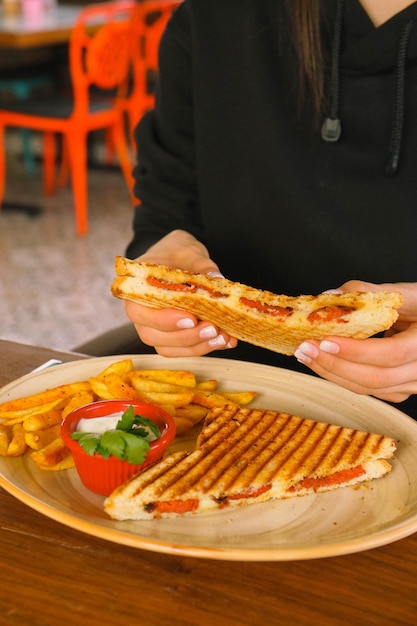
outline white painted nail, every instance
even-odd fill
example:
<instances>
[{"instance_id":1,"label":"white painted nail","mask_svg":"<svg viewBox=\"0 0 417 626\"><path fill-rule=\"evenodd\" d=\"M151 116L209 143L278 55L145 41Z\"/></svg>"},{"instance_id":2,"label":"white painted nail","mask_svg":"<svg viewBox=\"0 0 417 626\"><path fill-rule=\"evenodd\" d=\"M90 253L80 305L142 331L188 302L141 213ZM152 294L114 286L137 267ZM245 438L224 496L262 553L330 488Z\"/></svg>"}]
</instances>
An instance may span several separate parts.
<instances>
[{"instance_id":1,"label":"white painted nail","mask_svg":"<svg viewBox=\"0 0 417 626\"><path fill-rule=\"evenodd\" d=\"M226 345L226 341L225 339L222 335L218 335L218 336L212 339L208 342L211 347L222 347Z\"/></svg>"},{"instance_id":2,"label":"white painted nail","mask_svg":"<svg viewBox=\"0 0 417 626\"><path fill-rule=\"evenodd\" d=\"M181 329L187 329L194 328L195 326L195 324L193 320L189 318L182 318L177 321L177 327Z\"/></svg>"},{"instance_id":3,"label":"white painted nail","mask_svg":"<svg viewBox=\"0 0 417 626\"><path fill-rule=\"evenodd\" d=\"M307 364L311 363L312 359L311 359L301 352L301 350L297 349L294 353L295 358L301 363L306 364Z\"/></svg>"},{"instance_id":4,"label":"white painted nail","mask_svg":"<svg viewBox=\"0 0 417 626\"><path fill-rule=\"evenodd\" d=\"M208 326L204 328L200 331L199 335L201 339L213 339L217 337L218 333L216 328L212 326Z\"/></svg>"},{"instance_id":5,"label":"white painted nail","mask_svg":"<svg viewBox=\"0 0 417 626\"><path fill-rule=\"evenodd\" d=\"M325 340L320 343L320 350L326 353L335 354L339 353L340 349L338 345L331 341Z\"/></svg>"},{"instance_id":6,"label":"white painted nail","mask_svg":"<svg viewBox=\"0 0 417 626\"><path fill-rule=\"evenodd\" d=\"M316 346L312 344L307 342L303 342L299 347L297 351L301 352L305 357L314 358L315 358L319 355L319 351L317 347Z\"/></svg>"}]
</instances>

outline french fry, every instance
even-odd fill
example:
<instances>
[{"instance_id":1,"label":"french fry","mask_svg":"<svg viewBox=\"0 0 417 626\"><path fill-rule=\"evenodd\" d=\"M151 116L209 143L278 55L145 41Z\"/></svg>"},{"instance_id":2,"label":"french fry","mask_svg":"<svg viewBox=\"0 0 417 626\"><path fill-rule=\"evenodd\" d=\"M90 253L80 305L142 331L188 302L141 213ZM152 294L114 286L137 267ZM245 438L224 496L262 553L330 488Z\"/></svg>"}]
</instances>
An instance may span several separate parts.
<instances>
[{"instance_id":1,"label":"french fry","mask_svg":"<svg viewBox=\"0 0 417 626\"><path fill-rule=\"evenodd\" d=\"M89 389L90 386L88 381L67 384L28 396L19 399L7 401L7 402L0 404L0 417L3 418L4 413L10 412L22 411L36 407L49 404L61 399L71 396L84 389Z\"/></svg>"},{"instance_id":2,"label":"french fry","mask_svg":"<svg viewBox=\"0 0 417 626\"><path fill-rule=\"evenodd\" d=\"M133 388L140 393L144 392L147 393L151 392L170 393L190 393L191 387L158 381L148 379L134 378L132 381Z\"/></svg>"},{"instance_id":3,"label":"french fry","mask_svg":"<svg viewBox=\"0 0 417 626\"><path fill-rule=\"evenodd\" d=\"M228 392L222 391L221 394L229 401L240 406L245 406L251 402L256 397L256 392L250 391L232 392Z\"/></svg>"},{"instance_id":4,"label":"french fry","mask_svg":"<svg viewBox=\"0 0 417 626\"><path fill-rule=\"evenodd\" d=\"M250 403L256 395L256 392L245 391L243 392L228 392L218 391L214 392L202 390L197 390L194 397L194 403L210 408L221 406L228 404L234 404L239 406L243 406Z\"/></svg>"},{"instance_id":5,"label":"french fry","mask_svg":"<svg viewBox=\"0 0 417 626\"><path fill-rule=\"evenodd\" d=\"M114 399L107 387L104 379L98 378L90 378L90 384L93 391L99 399L105 400Z\"/></svg>"},{"instance_id":6,"label":"french fry","mask_svg":"<svg viewBox=\"0 0 417 626\"><path fill-rule=\"evenodd\" d=\"M111 395L111 398L118 399L128 400L132 402L138 402L143 401L143 396L139 393L118 375L114 373L106 376L104 380L106 386L108 390Z\"/></svg>"},{"instance_id":7,"label":"french fry","mask_svg":"<svg viewBox=\"0 0 417 626\"><path fill-rule=\"evenodd\" d=\"M209 379L211 380L201 381L197 383L196 388L199 389L209 391L214 391L217 389L218 381L214 379Z\"/></svg>"},{"instance_id":8,"label":"french fry","mask_svg":"<svg viewBox=\"0 0 417 626\"><path fill-rule=\"evenodd\" d=\"M4 412L0 414L0 418L4 420L4 424L12 425L14 424L23 422L26 419L33 416L45 413L54 409L58 409L65 404L65 399L60 398L47 404L32 407L25 409L16 410Z\"/></svg>"},{"instance_id":9,"label":"french fry","mask_svg":"<svg viewBox=\"0 0 417 626\"><path fill-rule=\"evenodd\" d=\"M124 376L133 370L133 361L130 359L126 359L124 360L118 361L112 364L107 367L100 373L95 377L100 380L104 380L107 376L111 374L115 374L120 377Z\"/></svg>"},{"instance_id":10,"label":"french fry","mask_svg":"<svg viewBox=\"0 0 417 626\"><path fill-rule=\"evenodd\" d=\"M190 430L194 425L191 421L186 418L177 416L174 416L174 418L176 429L176 436L180 436L184 434Z\"/></svg>"},{"instance_id":11,"label":"french fry","mask_svg":"<svg viewBox=\"0 0 417 626\"><path fill-rule=\"evenodd\" d=\"M172 405L168 404L160 404L159 407L164 410L172 416L174 416L177 409Z\"/></svg>"},{"instance_id":12,"label":"french fry","mask_svg":"<svg viewBox=\"0 0 417 626\"><path fill-rule=\"evenodd\" d=\"M60 431L61 427L59 423L48 428L34 432L25 432L25 440L28 447L34 450L40 450L60 436Z\"/></svg>"},{"instance_id":13,"label":"french fry","mask_svg":"<svg viewBox=\"0 0 417 626\"><path fill-rule=\"evenodd\" d=\"M7 455L7 451L11 438L12 431L12 427L3 425L0 425L0 456L5 456Z\"/></svg>"},{"instance_id":14,"label":"french fry","mask_svg":"<svg viewBox=\"0 0 417 626\"><path fill-rule=\"evenodd\" d=\"M179 385L189 387L196 387L196 377L192 372L185 370L152 369L150 370L136 370L131 372L129 378L133 385L136 378L145 379Z\"/></svg>"},{"instance_id":15,"label":"french fry","mask_svg":"<svg viewBox=\"0 0 417 626\"><path fill-rule=\"evenodd\" d=\"M94 394L86 391L82 391L73 396L68 402L62 411L62 420L70 413L74 410L80 407L90 403L94 402L95 398Z\"/></svg>"},{"instance_id":16,"label":"french fry","mask_svg":"<svg viewBox=\"0 0 417 626\"><path fill-rule=\"evenodd\" d=\"M189 404L189 405L182 407L176 409L173 416L176 426L176 436L182 435L204 419L208 412L208 409L199 405Z\"/></svg>"},{"instance_id":17,"label":"french fry","mask_svg":"<svg viewBox=\"0 0 417 626\"><path fill-rule=\"evenodd\" d=\"M66 458L70 453L66 447L61 437L59 436L43 448L30 454L32 460L40 467L49 469L55 466Z\"/></svg>"},{"instance_id":18,"label":"french fry","mask_svg":"<svg viewBox=\"0 0 417 626\"><path fill-rule=\"evenodd\" d=\"M193 402L209 409L214 407L223 406L229 402L225 397L225 396L218 392L214 392L202 390L197 390L194 396Z\"/></svg>"},{"instance_id":19,"label":"french fry","mask_svg":"<svg viewBox=\"0 0 417 626\"><path fill-rule=\"evenodd\" d=\"M177 408L174 415L176 417L181 417L187 419L195 424L204 419L207 414L208 410L207 408L200 405L191 403L187 405Z\"/></svg>"},{"instance_id":20,"label":"french fry","mask_svg":"<svg viewBox=\"0 0 417 626\"><path fill-rule=\"evenodd\" d=\"M7 456L14 457L20 456L27 450L27 445L25 439L25 432L22 424L19 423L12 426L12 436L9 444L7 450Z\"/></svg>"},{"instance_id":21,"label":"french fry","mask_svg":"<svg viewBox=\"0 0 417 626\"><path fill-rule=\"evenodd\" d=\"M142 394L142 400L145 400L147 402L159 405L170 405L176 408L186 405L193 401L194 396L194 392L192 391L189 393L177 393L151 392Z\"/></svg>"},{"instance_id":22,"label":"french fry","mask_svg":"<svg viewBox=\"0 0 417 626\"><path fill-rule=\"evenodd\" d=\"M61 422L62 420L62 411L57 409L53 409L44 413L37 414L27 417L23 422L23 426L26 432L33 432L43 430Z\"/></svg>"},{"instance_id":23,"label":"french fry","mask_svg":"<svg viewBox=\"0 0 417 626\"><path fill-rule=\"evenodd\" d=\"M74 461L72 455L71 455L68 450L68 454L61 460L55 465L43 466L39 466L40 469L47 471L60 471L70 469L74 467L75 466Z\"/></svg>"}]
</instances>

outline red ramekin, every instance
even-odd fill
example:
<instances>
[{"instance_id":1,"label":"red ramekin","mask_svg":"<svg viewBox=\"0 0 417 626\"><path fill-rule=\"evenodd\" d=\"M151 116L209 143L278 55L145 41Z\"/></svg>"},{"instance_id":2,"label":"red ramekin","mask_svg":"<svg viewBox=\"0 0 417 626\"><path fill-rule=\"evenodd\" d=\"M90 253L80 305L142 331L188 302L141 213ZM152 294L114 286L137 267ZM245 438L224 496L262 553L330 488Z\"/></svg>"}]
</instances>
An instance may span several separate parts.
<instances>
[{"instance_id":1,"label":"red ramekin","mask_svg":"<svg viewBox=\"0 0 417 626\"><path fill-rule=\"evenodd\" d=\"M161 408L157 406L145 403L137 403L124 400L104 400L92 403L79 408L70 413L63 421L61 425L61 435L64 442L71 452L74 460L75 467L84 486L93 492L107 497L117 487L133 475L141 471L150 465L160 460L175 437L175 423L171 415ZM151 420L157 425L161 433L160 438L150 443L150 448L143 464L137 465L119 459L112 455L107 459L96 453L92 456L86 453L76 440L71 439L71 434L77 430L78 422L82 419L92 419L127 410L132 405L135 413Z\"/></svg>"}]
</instances>

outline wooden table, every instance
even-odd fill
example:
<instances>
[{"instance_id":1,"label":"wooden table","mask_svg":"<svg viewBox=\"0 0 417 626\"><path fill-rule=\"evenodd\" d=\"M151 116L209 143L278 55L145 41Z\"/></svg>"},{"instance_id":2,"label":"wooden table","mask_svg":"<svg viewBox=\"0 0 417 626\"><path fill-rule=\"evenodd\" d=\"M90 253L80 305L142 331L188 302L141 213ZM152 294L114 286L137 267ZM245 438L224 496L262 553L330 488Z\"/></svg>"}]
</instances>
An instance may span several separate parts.
<instances>
[{"instance_id":1,"label":"wooden table","mask_svg":"<svg viewBox=\"0 0 417 626\"><path fill-rule=\"evenodd\" d=\"M362 553L327 559L291 562L229 562L161 554L138 550L98 539L59 524L37 513L0 489L0 623L9 626L55 626L59 625L108 626L126 624L150 626L276 626L332 626L362 624L366 626L413 626L417 621L417 533L393 544ZM71 361L81 356L0 340L0 386L28 372L50 358Z\"/></svg>"},{"instance_id":2,"label":"wooden table","mask_svg":"<svg viewBox=\"0 0 417 626\"><path fill-rule=\"evenodd\" d=\"M81 8L80 6L66 5L58 5L46 13L38 20L34 23L28 22L22 15L10 16L4 16L0 9L0 47L5 48L24 49L29 48L67 43L76 18Z\"/></svg>"}]
</instances>

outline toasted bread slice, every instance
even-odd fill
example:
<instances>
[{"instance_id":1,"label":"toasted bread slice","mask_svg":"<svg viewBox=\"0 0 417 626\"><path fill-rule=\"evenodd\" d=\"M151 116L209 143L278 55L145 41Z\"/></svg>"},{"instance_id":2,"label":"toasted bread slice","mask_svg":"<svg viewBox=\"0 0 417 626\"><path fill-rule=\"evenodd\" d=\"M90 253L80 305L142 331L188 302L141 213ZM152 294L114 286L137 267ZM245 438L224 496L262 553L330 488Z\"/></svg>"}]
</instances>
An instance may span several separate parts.
<instances>
[{"instance_id":1,"label":"toasted bread slice","mask_svg":"<svg viewBox=\"0 0 417 626\"><path fill-rule=\"evenodd\" d=\"M392 466L385 460L391 458L396 448L393 438L263 409L242 409L229 405L209 412L193 453L179 452L169 455L161 462L140 473L116 489L105 501L105 510L113 519L147 519L173 516L260 502L275 498L286 498L333 489L381 477L390 472Z\"/></svg>"},{"instance_id":2,"label":"toasted bread slice","mask_svg":"<svg viewBox=\"0 0 417 626\"><path fill-rule=\"evenodd\" d=\"M302 295L295 297L277 295L225 279L190 273L160 265L141 263L118 257L116 261L116 277L112 286L112 293L117 297L157 308L176 308L193 313L200 319L210 322L237 339L280 353L292 355L301 342L308 339L322 339L330 335L360 338L366 338L391 327L398 317L398 309L402 303L402 295L396 292L361 292L338 294Z\"/></svg>"}]
</instances>

